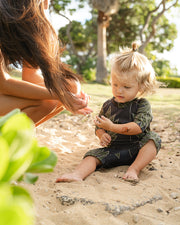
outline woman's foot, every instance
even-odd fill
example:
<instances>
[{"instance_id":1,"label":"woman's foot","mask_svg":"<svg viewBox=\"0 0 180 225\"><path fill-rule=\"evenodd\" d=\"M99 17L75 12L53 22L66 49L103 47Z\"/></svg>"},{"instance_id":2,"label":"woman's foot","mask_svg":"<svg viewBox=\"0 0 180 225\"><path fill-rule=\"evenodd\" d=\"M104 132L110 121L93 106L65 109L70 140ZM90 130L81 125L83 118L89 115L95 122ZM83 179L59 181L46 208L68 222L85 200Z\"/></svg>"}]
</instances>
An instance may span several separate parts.
<instances>
[{"instance_id":1,"label":"woman's foot","mask_svg":"<svg viewBox=\"0 0 180 225\"><path fill-rule=\"evenodd\" d=\"M70 174L65 174L61 176L58 178L57 177L56 183L63 182L69 182L78 181L82 181L82 178L77 175L78 174L72 173L68 173Z\"/></svg>"}]
</instances>

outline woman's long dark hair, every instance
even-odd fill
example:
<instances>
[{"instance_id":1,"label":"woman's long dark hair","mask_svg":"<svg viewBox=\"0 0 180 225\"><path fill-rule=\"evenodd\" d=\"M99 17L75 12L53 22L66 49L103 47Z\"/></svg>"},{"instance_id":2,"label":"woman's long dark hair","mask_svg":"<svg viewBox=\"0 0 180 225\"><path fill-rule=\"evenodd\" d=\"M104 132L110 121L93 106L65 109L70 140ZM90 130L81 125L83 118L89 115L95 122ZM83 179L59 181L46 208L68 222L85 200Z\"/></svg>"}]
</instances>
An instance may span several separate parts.
<instances>
[{"instance_id":1,"label":"woman's long dark hair","mask_svg":"<svg viewBox=\"0 0 180 225\"><path fill-rule=\"evenodd\" d=\"M45 81L45 85L49 91L57 94L62 103L73 111L73 98L71 94L69 94L69 88L67 79L72 79L77 80L78 76L73 73L66 64L63 64L60 59L60 56L62 52L62 47L61 47L56 33L44 14L44 5L41 0L0 0L0 51L1 56L0 57L3 61L5 68L10 64L17 66L18 64L22 65L24 62L34 68L40 68Z\"/></svg>"}]
</instances>

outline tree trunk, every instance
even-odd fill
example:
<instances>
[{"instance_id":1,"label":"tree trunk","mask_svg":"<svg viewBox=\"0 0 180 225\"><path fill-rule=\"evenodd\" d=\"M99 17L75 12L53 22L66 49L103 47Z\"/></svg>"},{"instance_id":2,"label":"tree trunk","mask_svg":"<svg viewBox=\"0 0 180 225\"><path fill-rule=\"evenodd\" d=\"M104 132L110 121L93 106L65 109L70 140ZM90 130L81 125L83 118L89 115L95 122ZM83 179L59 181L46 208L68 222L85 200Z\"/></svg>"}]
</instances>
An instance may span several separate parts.
<instances>
[{"instance_id":1,"label":"tree trunk","mask_svg":"<svg viewBox=\"0 0 180 225\"><path fill-rule=\"evenodd\" d=\"M99 83L106 83L107 77L106 60L107 52L106 45L106 33L107 21L109 21L109 19L100 11L99 10L98 25L98 29L97 46L97 64L96 77L96 81Z\"/></svg>"}]
</instances>

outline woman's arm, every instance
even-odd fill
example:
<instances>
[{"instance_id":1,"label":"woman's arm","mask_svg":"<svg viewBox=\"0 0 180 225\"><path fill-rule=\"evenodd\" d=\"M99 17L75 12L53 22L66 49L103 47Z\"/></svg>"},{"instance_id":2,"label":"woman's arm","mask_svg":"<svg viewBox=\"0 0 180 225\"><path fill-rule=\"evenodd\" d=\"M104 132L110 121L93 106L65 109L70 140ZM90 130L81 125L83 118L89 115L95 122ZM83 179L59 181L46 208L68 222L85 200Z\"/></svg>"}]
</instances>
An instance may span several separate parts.
<instances>
[{"instance_id":1,"label":"woman's arm","mask_svg":"<svg viewBox=\"0 0 180 225\"><path fill-rule=\"evenodd\" d=\"M0 94L12 96L26 99L41 100L59 100L59 98L55 95L57 94L52 93L52 96L45 86L44 85L44 81L43 77L39 74L38 74L36 69L24 67L22 77L23 75L23 80L19 80L12 78L9 74L4 72L0 66ZM88 103L89 99L89 97L81 91L80 92L81 87L80 83L77 81L72 80L68 80L69 83L71 88L70 89L71 92L74 93L77 98L75 102L75 104L77 104L78 109L77 107L76 113L81 114L88 114L92 112L92 110L87 107L86 107ZM81 109L79 110L78 111L80 105L82 105Z\"/></svg>"},{"instance_id":2,"label":"woman's arm","mask_svg":"<svg viewBox=\"0 0 180 225\"><path fill-rule=\"evenodd\" d=\"M0 92L1 94L13 96L28 99L41 99L39 100L48 99L56 99L58 98L54 95L51 95L47 88L22 80L18 80L14 78L13 78L8 74L1 70L0 71Z\"/></svg>"},{"instance_id":3,"label":"woman's arm","mask_svg":"<svg viewBox=\"0 0 180 225\"><path fill-rule=\"evenodd\" d=\"M36 85L44 86L45 88L44 80L43 76L41 74L39 69L31 68L24 65L23 64L22 73L22 80L27 81L31 83L38 84Z\"/></svg>"}]
</instances>

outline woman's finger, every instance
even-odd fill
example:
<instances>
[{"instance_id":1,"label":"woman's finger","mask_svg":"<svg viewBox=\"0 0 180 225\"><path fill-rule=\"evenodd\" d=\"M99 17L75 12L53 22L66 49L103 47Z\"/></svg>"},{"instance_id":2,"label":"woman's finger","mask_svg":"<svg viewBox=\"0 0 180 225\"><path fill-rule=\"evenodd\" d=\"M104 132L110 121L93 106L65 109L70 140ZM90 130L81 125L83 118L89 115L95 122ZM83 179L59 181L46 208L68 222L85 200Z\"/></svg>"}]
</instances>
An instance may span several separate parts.
<instances>
[{"instance_id":1,"label":"woman's finger","mask_svg":"<svg viewBox=\"0 0 180 225\"><path fill-rule=\"evenodd\" d=\"M80 94L76 95L77 98L79 98L84 101L89 101L89 96L83 91L81 91Z\"/></svg>"},{"instance_id":2,"label":"woman's finger","mask_svg":"<svg viewBox=\"0 0 180 225\"><path fill-rule=\"evenodd\" d=\"M77 113L80 114L85 115L89 114L93 112L93 110L87 107L86 108L78 110Z\"/></svg>"}]
</instances>

